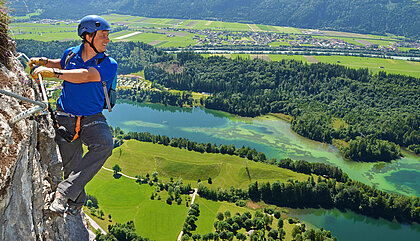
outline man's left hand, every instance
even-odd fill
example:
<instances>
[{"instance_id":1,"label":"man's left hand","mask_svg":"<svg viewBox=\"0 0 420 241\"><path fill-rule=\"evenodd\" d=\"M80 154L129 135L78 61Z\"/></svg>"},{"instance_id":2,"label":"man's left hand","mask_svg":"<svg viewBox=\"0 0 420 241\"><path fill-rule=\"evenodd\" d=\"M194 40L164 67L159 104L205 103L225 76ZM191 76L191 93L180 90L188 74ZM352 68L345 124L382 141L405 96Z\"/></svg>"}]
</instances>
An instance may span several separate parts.
<instances>
[{"instance_id":1,"label":"man's left hand","mask_svg":"<svg viewBox=\"0 0 420 241\"><path fill-rule=\"evenodd\" d=\"M39 67L38 67L34 69L32 73L34 78L35 78L37 82L39 79L39 74L44 78L59 78L60 75L62 75L62 73L60 69L55 68Z\"/></svg>"}]
</instances>

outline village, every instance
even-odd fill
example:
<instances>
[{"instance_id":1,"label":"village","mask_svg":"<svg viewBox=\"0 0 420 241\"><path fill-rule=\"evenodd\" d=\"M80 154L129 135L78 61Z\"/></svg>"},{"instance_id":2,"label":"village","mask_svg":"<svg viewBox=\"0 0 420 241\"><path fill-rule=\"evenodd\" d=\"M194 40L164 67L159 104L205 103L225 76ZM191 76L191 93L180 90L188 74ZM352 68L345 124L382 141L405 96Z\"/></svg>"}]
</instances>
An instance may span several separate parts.
<instances>
[{"instance_id":1,"label":"village","mask_svg":"<svg viewBox=\"0 0 420 241\"><path fill-rule=\"evenodd\" d=\"M174 28L169 27L167 28L157 28L159 31L152 31L156 28L149 28L149 31L155 33L166 34L168 38L176 36L176 34L172 34L169 32L186 32L194 34L193 39L196 40L196 46L214 46L229 45L233 46L242 45L247 45L251 46L255 45L260 46L268 45L272 47L282 46L283 47L307 47L309 46L328 49L370 50L374 50L384 52L388 52L401 51L399 47L420 49L420 42L411 42L397 41L388 46L369 42L369 40L363 40L353 39L353 43L348 42L338 37L313 36L309 34L294 34L288 33L266 32L244 31L216 31L207 29L203 30L194 29ZM166 30L164 33L160 30Z\"/></svg>"}]
</instances>

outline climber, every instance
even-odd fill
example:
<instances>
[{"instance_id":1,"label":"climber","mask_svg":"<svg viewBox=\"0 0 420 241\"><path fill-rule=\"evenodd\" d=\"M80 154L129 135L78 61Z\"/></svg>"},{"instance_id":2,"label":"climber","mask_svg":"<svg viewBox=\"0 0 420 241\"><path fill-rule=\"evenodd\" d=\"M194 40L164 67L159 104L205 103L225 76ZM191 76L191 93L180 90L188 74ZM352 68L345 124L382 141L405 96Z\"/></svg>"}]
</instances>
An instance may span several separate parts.
<instances>
[{"instance_id":1,"label":"climber","mask_svg":"<svg viewBox=\"0 0 420 241\"><path fill-rule=\"evenodd\" d=\"M58 145L62 160L64 176L64 180L59 183L55 194L55 198L49 209L54 212L61 214L66 212L74 215L78 213L85 202L86 196L84 187L100 169L112 152L113 146L113 141L110 129L102 112L106 100L105 86L110 87L117 71L117 61L105 54L106 48L109 41L109 34L110 26L106 20L96 15L89 15L81 19L78 29L78 34L82 39L82 44L66 49L61 59L31 58L28 64L30 66L41 66L33 68L32 74L36 79L39 73L44 78L56 77L63 80L63 88L57 102L56 120L57 124L55 141ZM88 152L83 156L82 142L88 147Z\"/></svg>"}]
</instances>

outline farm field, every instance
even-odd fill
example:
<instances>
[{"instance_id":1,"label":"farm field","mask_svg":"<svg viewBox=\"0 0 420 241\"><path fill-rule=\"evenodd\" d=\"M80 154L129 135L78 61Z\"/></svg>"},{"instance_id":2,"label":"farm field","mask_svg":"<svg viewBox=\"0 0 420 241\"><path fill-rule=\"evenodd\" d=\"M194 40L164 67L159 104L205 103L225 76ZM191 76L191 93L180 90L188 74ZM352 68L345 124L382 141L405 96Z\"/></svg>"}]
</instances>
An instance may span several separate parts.
<instances>
[{"instance_id":1,"label":"farm field","mask_svg":"<svg viewBox=\"0 0 420 241\"><path fill-rule=\"evenodd\" d=\"M104 166L111 169L116 163L120 166L125 174L132 176L150 174L154 172L158 172L161 179L167 181L172 177L176 180L181 177L185 183L196 185L198 179L205 180L211 177L213 181L212 187L218 187L229 188L233 186L240 188L247 188L250 183L257 180L267 182L273 182L277 180L286 181L290 178L297 180L307 180L308 175L293 172L289 170L261 163L250 161L248 163L249 177L245 168L245 159L241 157L218 154L200 153L177 148L132 140L128 140L122 146L115 149L112 156L107 161Z\"/></svg>"},{"instance_id":2,"label":"farm field","mask_svg":"<svg viewBox=\"0 0 420 241\"><path fill-rule=\"evenodd\" d=\"M284 59L291 59L304 62L308 62L306 58L302 55L269 55L269 57L270 57L272 61L280 61Z\"/></svg>"},{"instance_id":3,"label":"farm field","mask_svg":"<svg viewBox=\"0 0 420 241\"><path fill-rule=\"evenodd\" d=\"M179 233L185 220L188 209L184 200L183 205L174 204L170 205L166 204L167 192L161 194L162 200L150 200L151 193L155 191L155 187L152 187L146 184L140 185L133 180L122 176L119 180L113 177L112 172L106 171L102 169L86 186L86 192L94 196L98 199L99 207L105 214L105 220L96 219L103 229L107 230L109 221L105 221L111 213L113 222L122 223L133 220L136 228L136 232L142 236L155 240L176 240Z\"/></svg>"},{"instance_id":4,"label":"farm field","mask_svg":"<svg viewBox=\"0 0 420 241\"><path fill-rule=\"evenodd\" d=\"M314 56L318 61L323 62L343 65L354 68L369 68L374 74L380 71L384 71L388 73L401 74L417 77L420 77L420 62L407 61L403 60L388 59L374 58L361 57L349 56ZM340 60L340 63L336 62Z\"/></svg>"},{"instance_id":5,"label":"farm field","mask_svg":"<svg viewBox=\"0 0 420 241\"><path fill-rule=\"evenodd\" d=\"M274 26L258 24L251 24L227 22L200 20L172 19L160 18L149 18L145 17L115 14L101 15L105 18L115 27L120 26L126 26L134 31L137 31L143 28L180 28L200 30L204 29L218 31L257 31L296 34L302 34L302 30L296 28L290 27ZM18 35L20 28L22 32L25 26L37 27L31 30L32 34L27 33L15 38L31 38L34 34L46 32L37 28L48 27L48 32L53 33L58 33L63 31L67 27L75 33L76 31L73 27L77 26L77 23L70 23L68 26L63 23L58 26L55 22L54 25L46 23L42 24L28 23L13 23L10 25L11 31L14 35ZM320 37L327 36L331 36L338 37L346 41L356 38L365 38L380 44L388 44L388 40L394 40L388 36L379 36L329 31L316 31L315 33L323 33ZM67 36L57 36L55 40L67 39ZM375 39L379 41L383 40L385 43L374 41ZM309 30L304 30L308 33L313 33ZM15 18L21 20L26 18L21 17L19 18Z\"/></svg>"}]
</instances>

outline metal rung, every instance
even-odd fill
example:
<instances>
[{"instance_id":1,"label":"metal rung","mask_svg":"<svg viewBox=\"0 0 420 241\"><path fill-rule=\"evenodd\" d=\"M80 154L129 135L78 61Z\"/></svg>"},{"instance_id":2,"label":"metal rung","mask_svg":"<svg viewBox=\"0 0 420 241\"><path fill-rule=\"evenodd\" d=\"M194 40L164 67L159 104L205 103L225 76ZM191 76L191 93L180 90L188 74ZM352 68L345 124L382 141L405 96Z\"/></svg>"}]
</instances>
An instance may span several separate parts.
<instances>
[{"instance_id":1,"label":"metal rung","mask_svg":"<svg viewBox=\"0 0 420 241\"><path fill-rule=\"evenodd\" d=\"M45 109L39 106L35 106L35 107L29 109L23 112L12 118L9 122L12 126L13 125L19 121L32 115L44 110Z\"/></svg>"},{"instance_id":2,"label":"metal rung","mask_svg":"<svg viewBox=\"0 0 420 241\"><path fill-rule=\"evenodd\" d=\"M3 94L19 99L23 101L25 101L39 106L45 109L48 107L48 104L37 101L32 100L22 96L16 94L2 89L0 89L0 93Z\"/></svg>"}]
</instances>

